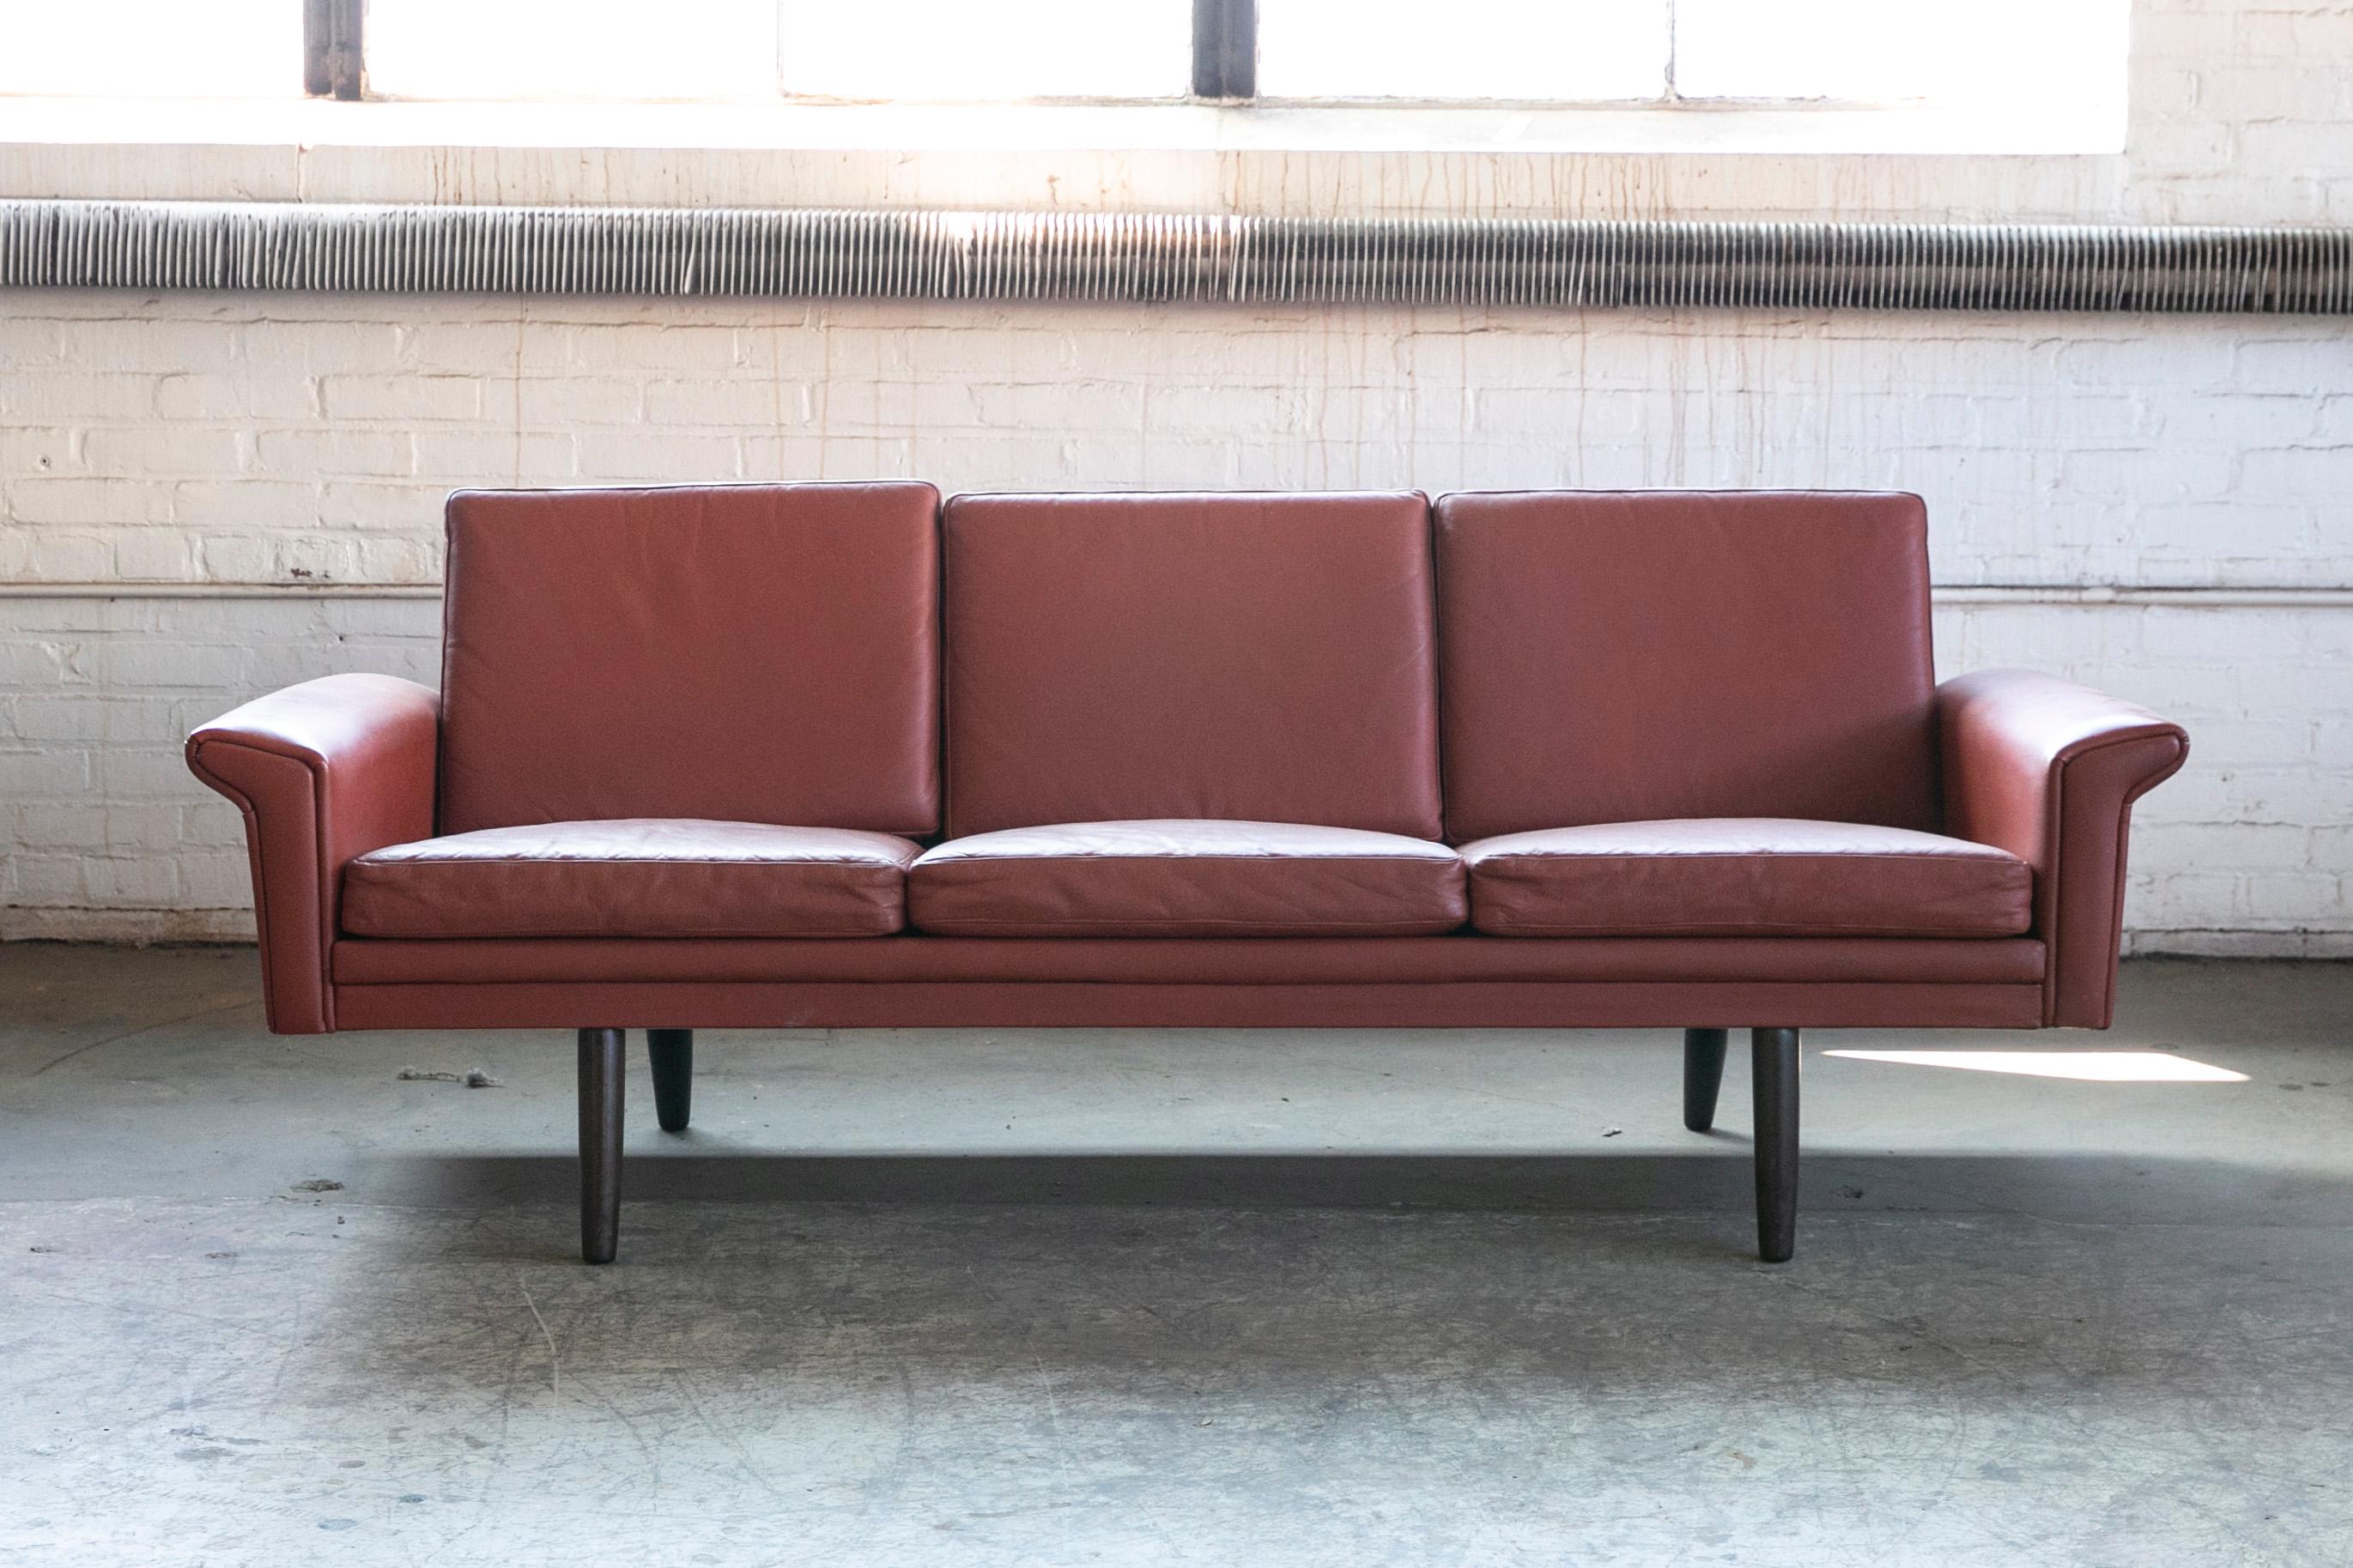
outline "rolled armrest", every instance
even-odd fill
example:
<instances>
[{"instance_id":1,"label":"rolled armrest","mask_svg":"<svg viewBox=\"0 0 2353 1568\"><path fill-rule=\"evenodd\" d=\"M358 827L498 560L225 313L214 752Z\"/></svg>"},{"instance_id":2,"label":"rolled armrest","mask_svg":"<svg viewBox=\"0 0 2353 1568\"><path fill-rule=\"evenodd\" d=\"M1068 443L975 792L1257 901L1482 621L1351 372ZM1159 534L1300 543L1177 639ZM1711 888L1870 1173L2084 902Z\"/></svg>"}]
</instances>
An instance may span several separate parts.
<instances>
[{"instance_id":1,"label":"rolled armrest","mask_svg":"<svg viewBox=\"0 0 2353 1568\"><path fill-rule=\"evenodd\" d=\"M2038 672L1996 668L1959 677L1939 687L1937 696L1947 832L2009 850L2033 866L2035 931L2046 945L2045 1023L2104 1028L2111 1022L2120 939L2130 806L2137 798L2175 773L2187 758L2188 740L2181 728L2143 709Z\"/></svg>"},{"instance_id":2,"label":"rolled armrest","mask_svg":"<svg viewBox=\"0 0 2353 1568\"><path fill-rule=\"evenodd\" d=\"M349 859L375 848L433 836L439 706L437 693L414 682L383 675L346 673L305 682L243 705L189 735L185 752L192 773L240 808L246 822L269 1026L277 1033L330 1033L335 1026L326 962L336 929L341 875Z\"/></svg>"}]
</instances>

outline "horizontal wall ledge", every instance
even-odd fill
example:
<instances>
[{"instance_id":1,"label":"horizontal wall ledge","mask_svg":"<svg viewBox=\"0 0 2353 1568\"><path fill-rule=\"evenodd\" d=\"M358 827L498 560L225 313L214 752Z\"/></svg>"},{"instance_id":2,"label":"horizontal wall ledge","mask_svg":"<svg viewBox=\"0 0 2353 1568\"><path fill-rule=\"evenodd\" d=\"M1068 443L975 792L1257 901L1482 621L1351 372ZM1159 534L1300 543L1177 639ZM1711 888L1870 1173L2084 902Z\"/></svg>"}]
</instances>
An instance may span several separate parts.
<instances>
[{"instance_id":1,"label":"horizontal wall ledge","mask_svg":"<svg viewBox=\"0 0 2353 1568\"><path fill-rule=\"evenodd\" d=\"M2026 585L1939 585L1932 588L1932 600L1940 605L2050 604L2084 605L2211 607L2353 607L2353 587L2232 586L2229 587Z\"/></svg>"},{"instance_id":2,"label":"horizontal wall ledge","mask_svg":"<svg viewBox=\"0 0 2353 1568\"><path fill-rule=\"evenodd\" d=\"M444 596L441 584L395 584L290 583L0 583L0 599L280 599L439 600Z\"/></svg>"},{"instance_id":3,"label":"horizontal wall ledge","mask_svg":"<svg viewBox=\"0 0 2353 1568\"><path fill-rule=\"evenodd\" d=\"M2353 230L2337 228L1662 222L1493 218L1337 219L1218 215L923 210L556 207L14 200L0 203L0 286L28 288L1116 301L1221 304L1381 303L1566 308L1769 308L1889 310L2336 313L2353 311Z\"/></svg>"},{"instance_id":4,"label":"horizontal wall ledge","mask_svg":"<svg viewBox=\"0 0 2353 1568\"><path fill-rule=\"evenodd\" d=\"M2016 584L2012 585L1942 585L1932 588L1932 599L1938 605L2054 605L2130 606L2329 608L2353 607L2353 586L2293 587L2086 586L2061 584ZM283 599L439 600L444 595L439 584L193 583L0 583L0 599Z\"/></svg>"}]
</instances>

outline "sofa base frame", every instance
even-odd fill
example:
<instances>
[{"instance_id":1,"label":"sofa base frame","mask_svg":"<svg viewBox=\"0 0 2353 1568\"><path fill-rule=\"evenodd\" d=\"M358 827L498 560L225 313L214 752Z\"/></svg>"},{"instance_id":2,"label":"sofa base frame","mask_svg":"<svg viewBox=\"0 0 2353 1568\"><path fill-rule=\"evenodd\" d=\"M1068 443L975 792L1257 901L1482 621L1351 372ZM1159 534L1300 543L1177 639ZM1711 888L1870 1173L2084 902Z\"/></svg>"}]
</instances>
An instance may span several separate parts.
<instances>
[{"instance_id":1,"label":"sofa base frame","mask_svg":"<svg viewBox=\"0 0 2353 1568\"><path fill-rule=\"evenodd\" d=\"M1792 1026L1752 1029L1753 1138L1759 1259L1768 1263L1787 1262L1793 1256L1799 1185L1799 1091L1801 1031ZM578 1030L578 1091L582 1257L590 1265L611 1262L617 1251L627 1056L627 1029L588 1026ZM681 1132L690 1123L692 1030L663 1027L646 1031L659 1121L664 1131ZM1684 1125L1694 1132L1712 1130L1728 1042L1726 1028L1703 1027L1684 1030Z\"/></svg>"},{"instance_id":2,"label":"sofa base frame","mask_svg":"<svg viewBox=\"0 0 2353 1568\"><path fill-rule=\"evenodd\" d=\"M2046 1026L2046 994L2041 983L1741 981L1703 982L1510 982L1265 984L1188 984L1054 981L937 982L728 981L417 983L334 985L330 1029L578 1028L590 1019L608 1026L786 1029L888 1027L1565 1028L1751 1027L1757 1017L1779 1018L1788 1026L2032 1029Z\"/></svg>"}]
</instances>

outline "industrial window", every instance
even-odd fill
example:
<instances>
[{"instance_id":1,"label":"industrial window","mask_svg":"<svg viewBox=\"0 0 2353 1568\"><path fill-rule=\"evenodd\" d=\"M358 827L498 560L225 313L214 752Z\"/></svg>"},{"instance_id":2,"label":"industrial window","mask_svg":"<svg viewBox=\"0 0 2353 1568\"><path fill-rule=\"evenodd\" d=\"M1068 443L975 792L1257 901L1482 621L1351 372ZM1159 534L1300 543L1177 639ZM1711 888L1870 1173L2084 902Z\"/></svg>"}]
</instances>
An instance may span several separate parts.
<instances>
[{"instance_id":1,"label":"industrial window","mask_svg":"<svg viewBox=\"0 0 2353 1568\"><path fill-rule=\"evenodd\" d=\"M2121 95L2126 0L108 0L104 5L0 5L0 95L210 98L330 97L442 101L759 102L1213 102L1289 107L1354 103L1708 107L1747 104L2001 109Z\"/></svg>"}]
</instances>

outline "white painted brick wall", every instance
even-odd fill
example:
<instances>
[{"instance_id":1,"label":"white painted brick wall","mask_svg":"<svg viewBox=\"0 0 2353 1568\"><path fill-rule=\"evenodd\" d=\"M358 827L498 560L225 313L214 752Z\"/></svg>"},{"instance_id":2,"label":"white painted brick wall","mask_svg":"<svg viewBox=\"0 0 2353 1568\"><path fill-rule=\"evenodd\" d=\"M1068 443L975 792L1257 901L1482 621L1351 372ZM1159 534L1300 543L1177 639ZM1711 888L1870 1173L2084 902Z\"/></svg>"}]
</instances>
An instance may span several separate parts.
<instances>
[{"instance_id":1,"label":"white painted brick wall","mask_svg":"<svg viewBox=\"0 0 2353 1568\"><path fill-rule=\"evenodd\" d=\"M438 676L438 605L426 601L0 599L0 795L9 852L0 859L0 937L50 936L144 940L250 935L247 859L238 814L188 776L180 751L185 733L245 696L336 669L379 669L432 682Z\"/></svg>"},{"instance_id":2,"label":"white painted brick wall","mask_svg":"<svg viewBox=\"0 0 2353 1568\"><path fill-rule=\"evenodd\" d=\"M8 598L5 584L424 584L438 580L439 499L453 485L923 476L947 489L1894 485L1928 497L1940 584L2332 588L2353 584L2353 331L2323 319L1028 307L19 292L0 301L0 935L178 936L242 930L247 896L235 815L181 770L179 734L248 695L315 673L367 668L430 679L437 611L429 601ZM1541 211L1628 216L1945 216L2353 224L2353 9L2333 0L2146 0L2137 8L2132 148L2121 160L1057 155L1052 188L1039 157L887 159L320 149L280 163L265 150L214 148L123 159L84 149L0 147L0 191L53 195L576 201L1045 201L1100 188L1116 204L1301 211ZM1938 615L1943 668L2026 663L2087 679L2182 719L2197 740L2189 769L2142 805L2128 918L2144 950L2353 952L2353 608L1950 605Z\"/></svg>"}]
</instances>

